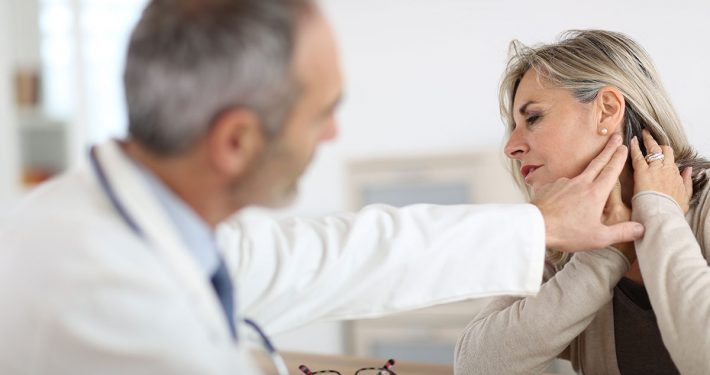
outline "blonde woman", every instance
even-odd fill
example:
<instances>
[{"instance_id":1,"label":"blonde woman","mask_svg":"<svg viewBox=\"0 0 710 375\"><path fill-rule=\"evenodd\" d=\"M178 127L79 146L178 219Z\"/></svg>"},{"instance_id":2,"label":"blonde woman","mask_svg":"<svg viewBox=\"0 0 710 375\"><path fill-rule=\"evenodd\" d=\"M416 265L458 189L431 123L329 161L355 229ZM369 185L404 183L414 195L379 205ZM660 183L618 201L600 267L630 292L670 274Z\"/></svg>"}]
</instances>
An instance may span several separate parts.
<instances>
[{"instance_id":1,"label":"blonde woman","mask_svg":"<svg viewBox=\"0 0 710 375\"><path fill-rule=\"evenodd\" d=\"M532 200L549 183L561 177L576 176L612 136L622 135L632 154L616 188L609 198L604 219L609 223L632 218L646 226L644 239L569 257L550 249L542 288L538 296L523 298L508 297L496 299L468 325L456 348L456 374L537 374L545 371L554 358L568 359L580 374L710 374L710 233L710 163L696 154L687 141L680 122L645 50L624 34L604 31L571 31L557 43L530 48L515 41L500 92L501 111L509 131L505 152L511 160L513 172Z\"/></svg>"}]
</instances>

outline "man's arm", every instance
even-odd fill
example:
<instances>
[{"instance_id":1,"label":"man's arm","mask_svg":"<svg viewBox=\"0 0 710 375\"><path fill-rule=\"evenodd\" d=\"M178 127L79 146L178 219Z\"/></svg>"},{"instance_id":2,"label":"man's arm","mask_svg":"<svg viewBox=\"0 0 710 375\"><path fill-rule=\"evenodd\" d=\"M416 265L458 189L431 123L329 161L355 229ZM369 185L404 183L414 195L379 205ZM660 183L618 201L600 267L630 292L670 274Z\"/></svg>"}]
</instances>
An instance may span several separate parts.
<instances>
[{"instance_id":1,"label":"man's arm","mask_svg":"<svg viewBox=\"0 0 710 375\"><path fill-rule=\"evenodd\" d=\"M374 317L459 300L497 295L532 295L539 290L544 262L544 227L542 217L536 207L529 205L461 205L451 206L417 205L399 208L382 205L369 206L357 213L345 213L316 218L294 218L278 220L258 212L246 212L234 218L220 228L219 239L239 290L238 307L243 314L256 320L272 333L317 320L327 320Z\"/></svg>"}]
</instances>

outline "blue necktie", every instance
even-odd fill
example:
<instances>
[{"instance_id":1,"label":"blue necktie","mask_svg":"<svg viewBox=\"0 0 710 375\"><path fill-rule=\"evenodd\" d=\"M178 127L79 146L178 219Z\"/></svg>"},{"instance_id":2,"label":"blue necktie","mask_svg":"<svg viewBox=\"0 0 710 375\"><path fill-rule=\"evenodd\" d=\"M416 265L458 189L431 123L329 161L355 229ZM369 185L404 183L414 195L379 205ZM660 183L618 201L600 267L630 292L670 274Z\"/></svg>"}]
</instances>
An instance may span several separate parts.
<instances>
[{"instance_id":1,"label":"blue necktie","mask_svg":"<svg viewBox=\"0 0 710 375\"><path fill-rule=\"evenodd\" d=\"M235 339L237 339L234 320L234 290L232 282L224 260L220 257L218 268L212 276L210 280L223 308L225 314L229 324L231 336Z\"/></svg>"}]
</instances>

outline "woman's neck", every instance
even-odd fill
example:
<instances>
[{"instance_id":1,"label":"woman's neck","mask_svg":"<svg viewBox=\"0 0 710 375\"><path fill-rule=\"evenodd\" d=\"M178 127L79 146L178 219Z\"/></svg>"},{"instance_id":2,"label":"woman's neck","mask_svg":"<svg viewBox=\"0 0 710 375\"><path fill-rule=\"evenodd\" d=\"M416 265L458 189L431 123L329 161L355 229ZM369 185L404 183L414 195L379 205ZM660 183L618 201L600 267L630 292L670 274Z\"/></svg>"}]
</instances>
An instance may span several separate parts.
<instances>
[{"instance_id":1,"label":"woman's neck","mask_svg":"<svg viewBox=\"0 0 710 375\"><path fill-rule=\"evenodd\" d=\"M631 207L631 201L633 197L634 193L634 189L633 170L630 164L627 163L621 173L619 177L621 188L622 200L627 207Z\"/></svg>"}]
</instances>

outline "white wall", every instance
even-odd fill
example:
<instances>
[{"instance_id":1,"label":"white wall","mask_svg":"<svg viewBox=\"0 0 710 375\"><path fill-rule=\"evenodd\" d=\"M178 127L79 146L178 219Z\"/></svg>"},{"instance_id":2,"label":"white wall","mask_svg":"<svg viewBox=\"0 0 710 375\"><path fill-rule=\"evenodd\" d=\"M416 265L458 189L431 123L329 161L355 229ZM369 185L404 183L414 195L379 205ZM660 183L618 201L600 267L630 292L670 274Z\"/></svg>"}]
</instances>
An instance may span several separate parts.
<instances>
[{"instance_id":1,"label":"white wall","mask_svg":"<svg viewBox=\"0 0 710 375\"><path fill-rule=\"evenodd\" d=\"M19 194L19 186L16 123L16 115L14 105L14 88L13 75L14 57L12 41L9 33L0 31L0 212ZM0 25L6 25L10 22L11 14L9 1L0 0Z\"/></svg>"},{"instance_id":2,"label":"white wall","mask_svg":"<svg viewBox=\"0 0 710 375\"><path fill-rule=\"evenodd\" d=\"M40 65L39 48L38 13L37 0L0 0L0 211L14 203L20 195L22 190L21 181L21 173L19 165L18 130L18 113L15 105L14 82L14 74L17 69L35 69Z\"/></svg>"},{"instance_id":3,"label":"white wall","mask_svg":"<svg viewBox=\"0 0 710 375\"><path fill-rule=\"evenodd\" d=\"M40 37L38 24L39 20L39 9L38 0L2 0L10 3L9 11L12 13L8 23L12 26L13 52L13 61L17 67L26 68L39 68L40 62L40 56L39 43Z\"/></svg>"},{"instance_id":4,"label":"white wall","mask_svg":"<svg viewBox=\"0 0 710 375\"><path fill-rule=\"evenodd\" d=\"M303 180L300 200L290 212L316 214L346 208L344 163L351 158L491 149L500 147L503 130L498 114L497 87L505 62L509 40L516 38L528 44L553 41L561 31L577 28L603 28L627 33L639 41L654 59L693 143L704 155L710 155L710 129L705 111L710 100L709 48L710 26L710 1L704 0L671 2L658 0L601 0L584 2L564 0L515 1L487 0L323 0L322 4L338 33L347 83L346 100L340 112L340 138L332 144L325 146ZM320 340L301 340L312 336L305 329L288 335L279 344L292 349L304 348L326 352L338 351L339 326L332 324L316 326L317 333L334 335Z\"/></svg>"}]
</instances>

